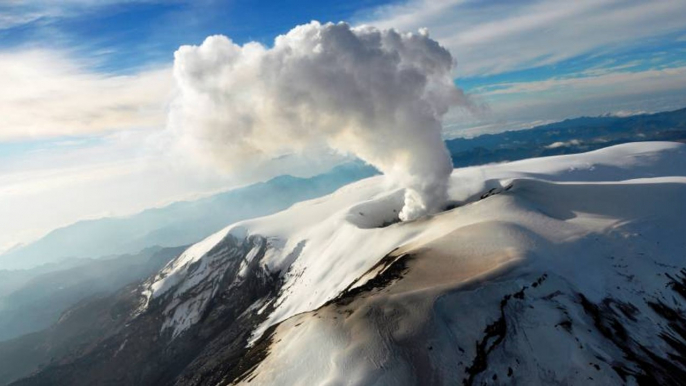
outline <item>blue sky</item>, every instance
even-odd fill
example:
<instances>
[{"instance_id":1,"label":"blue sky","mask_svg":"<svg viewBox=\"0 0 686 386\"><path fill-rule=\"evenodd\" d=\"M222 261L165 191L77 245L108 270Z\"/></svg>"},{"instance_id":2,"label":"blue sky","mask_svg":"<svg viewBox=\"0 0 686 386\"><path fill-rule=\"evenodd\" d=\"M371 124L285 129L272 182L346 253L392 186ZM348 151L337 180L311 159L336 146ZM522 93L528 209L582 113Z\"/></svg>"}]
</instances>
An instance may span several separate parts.
<instances>
[{"instance_id":1,"label":"blue sky","mask_svg":"<svg viewBox=\"0 0 686 386\"><path fill-rule=\"evenodd\" d=\"M525 1L427 0L391 1L363 0L336 2L302 0L275 1L149 0L11 0L0 3L0 150L0 249L38 237L52 228L84 218L132 213L154 205L260 180L284 172L310 174L324 170L337 160L325 160L307 167L297 164L251 176L225 176L168 159L164 148L165 112L175 89L171 75L174 51L181 45L199 45L208 35L223 34L240 44L255 41L270 46L276 36L311 20L338 21L411 31L427 26L433 38L450 50L458 64L455 73L455 83L485 108L478 112L453 111L445 118L446 136L469 135L523 127L582 115L625 114L686 108L686 2L669 0L644 1L632 0ZM78 205L73 202L78 188Z\"/></svg>"},{"instance_id":2,"label":"blue sky","mask_svg":"<svg viewBox=\"0 0 686 386\"><path fill-rule=\"evenodd\" d=\"M488 114L476 117L459 115L448 123L459 128L490 124L508 128L512 125L562 119L577 115L596 115L618 111L655 111L676 108L685 103L684 92L664 80L646 88L644 79L640 89L644 96L608 95L601 101L588 102L587 94L600 95L586 80L592 79L601 85L609 74L621 74L629 85L634 77L647 76L646 71L679 68L686 66L686 8L681 1L662 0L653 2L620 0L562 2L522 1L411 0L407 1L358 0L343 2L296 0L281 1L153 0L67 0L59 2L33 0L4 2L0 7L0 53L45 53L46 57L32 59L37 62L66 62L65 66L77 66L79 72L97 77L138 76L152 70L171 66L174 51L183 44L199 44L209 35L224 34L240 44L253 40L269 46L276 36L311 20L364 23L410 31L427 26L436 39L450 49L457 61L456 81L459 86L489 107ZM0 128L0 138L35 139L36 134L15 126L11 134ZM99 127L95 130L45 130L50 137L70 136L107 130ZM551 101L550 94L565 89L566 97L555 96ZM9 57L16 63L27 59ZM535 93L522 86L534 86ZM550 82L544 91L542 82ZM557 81L565 78L564 86Z\"/></svg>"},{"instance_id":3,"label":"blue sky","mask_svg":"<svg viewBox=\"0 0 686 386\"><path fill-rule=\"evenodd\" d=\"M182 44L200 44L207 36L218 34L229 36L238 43L257 41L267 45L271 44L275 36L286 32L296 25L303 24L315 19L330 21L350 20L361 10L382 5L384 1L368 0L357 0L342 2L327 2L307 0L265 1L229 1L207 0L189 1L172 0L168 1L75 1L53 8L40 2L19 2L15 5L0 5L0 9L9 14L35 13L35 18L0 31L0 49L15 49L28 45L73 51L75 55L91 60L95 59L95 70L119 73L136 71L143 67L171 62L174 51Z\"/></svg>"}]
</instances>

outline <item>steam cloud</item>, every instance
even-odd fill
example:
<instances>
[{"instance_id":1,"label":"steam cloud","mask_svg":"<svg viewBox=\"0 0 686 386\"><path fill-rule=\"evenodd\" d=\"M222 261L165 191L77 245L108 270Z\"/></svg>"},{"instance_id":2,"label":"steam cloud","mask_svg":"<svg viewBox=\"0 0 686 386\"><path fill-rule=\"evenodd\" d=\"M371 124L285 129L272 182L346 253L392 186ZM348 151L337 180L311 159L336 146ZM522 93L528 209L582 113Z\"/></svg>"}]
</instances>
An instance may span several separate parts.
<instances>
[{"instance_id":1,"label":"steam cloud","mask_svg":"<svg viewBox=\"0 0 686 386\"><path fill-rule=\"evenodd\" d=\"M446 202L448 178L452 170L451 159L441 137L441 119L451 106L467 103L464 95L454 84L451 72L454 65L451 55L423 30L416 34L402 34L394 30L380 30L367 26L353 28L344 23L326 24L311 22L276 38L272 49L254 42L239 46L224 36L210 36L199 46L183 46L175 53L174 74L180 92L170 110L169 125L194 150L207 156L229 171L248 165L259 164L282 155L324 145L341 152L353 154L379 169L406 189L404 206L400 214L400 220L411 220L428 213L439 211Z\"/></svg>"}]
</instances>

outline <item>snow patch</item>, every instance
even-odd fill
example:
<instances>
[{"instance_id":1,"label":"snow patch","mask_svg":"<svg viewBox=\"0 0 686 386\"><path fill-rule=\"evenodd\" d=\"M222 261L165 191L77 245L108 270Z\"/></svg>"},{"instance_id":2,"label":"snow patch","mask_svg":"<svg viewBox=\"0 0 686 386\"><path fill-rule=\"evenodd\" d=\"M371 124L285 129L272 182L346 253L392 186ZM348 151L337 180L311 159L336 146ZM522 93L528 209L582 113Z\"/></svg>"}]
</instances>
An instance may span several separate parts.
<instances>
[{"instance_id":1,"label":"snow patch","mask_svg":"<svg viewBox=\"0 0 686 386\"><path fill-rule=\"evenodd\" d=\"M150 287L150 297L155 298L165 293L171 288L179 283L184 279L190 265L196 262L205 255L222 240L226 237L230 227L228 227L208 237L202 241L190 247L177 258L173 260L159 273Z\"/></svg>"}]
</instances>

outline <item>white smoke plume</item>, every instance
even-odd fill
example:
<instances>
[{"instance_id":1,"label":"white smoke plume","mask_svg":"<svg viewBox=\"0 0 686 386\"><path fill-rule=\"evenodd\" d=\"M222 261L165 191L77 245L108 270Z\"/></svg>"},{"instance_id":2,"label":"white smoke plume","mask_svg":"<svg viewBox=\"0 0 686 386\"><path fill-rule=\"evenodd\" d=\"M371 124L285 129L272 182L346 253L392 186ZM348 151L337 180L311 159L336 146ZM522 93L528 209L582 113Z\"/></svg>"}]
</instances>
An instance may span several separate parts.
<instances>
[{"instance_id":1,"label":"white smoke plume","mask_svg":"<svg viewBox=\"0 0 686 386\"><path fill-rule=\"evenodd\" d=\"M446 202L448 178L452 170L451 159L441 137L441 119L451 106L467 104L465 96L454 84L452 73L454 62L450 54L423 30L416 34L339 24L311 22L278 37L271 48L253 42L240 46L223 36L210 36L199 46L181 46L175 54L174 74L180 93L171 107L168 126L196 151L207 156L229 171L239 169L246 165L256 165L283 155L323 145L341 152L354 155L374 166L406 188L405 203L400 215L401 220L411 220L428 213L439 211Z\"/></svg>"}]
</instances>

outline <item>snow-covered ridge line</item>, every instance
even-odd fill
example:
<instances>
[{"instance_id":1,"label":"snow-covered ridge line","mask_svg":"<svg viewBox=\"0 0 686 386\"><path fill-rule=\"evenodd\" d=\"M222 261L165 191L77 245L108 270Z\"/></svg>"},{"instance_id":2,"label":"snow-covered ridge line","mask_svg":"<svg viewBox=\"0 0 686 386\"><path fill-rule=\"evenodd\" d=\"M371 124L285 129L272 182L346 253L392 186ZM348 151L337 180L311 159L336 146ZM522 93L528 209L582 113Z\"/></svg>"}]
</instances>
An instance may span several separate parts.
<instances>
[{"instance_id":1,"label":"snow-covered ridge line","mask_svg":"<svg viewBox=\"0 0 686 386\"><path fill-rule=\"evenodd\" d=\"M243 241L250 235L263 237L268 243L258 263L272 272L280 272L283 277L283 287L273 312L254 336L259 336L266 328L293 315L315 309L335 297L392 250L405 245L424 245L459 229L488 221L503 221L520 222L521 207L501 207L497 205L508 205L504 196L487 205L477 202L468 209L458 209L413 222L388 225L397 215L403 192L392 186L381 175L351 184L326 197L300 203L280 213L231 225L190 248L166 267L145 286L144 295L148 300L167 295L173 287L175 295L190 290L213 274L210 263L216 253L215 248L228 237ZM584 189L588 185L632 185L654 183L670 183L683 184L686 173L686 145L666 142L652 142L621 145L584 154L551 157L455 170L451 178L450 199L458 203L472 202L493 188L503 189L514 181L514 188L507 196L526 198L543 190L573 197L573 189ZM603 229L619 222L622 218L574 218L574 213L555 213L562 218L569 217L568 223L584 232ZM193 319L175 317L165 325L183 331ZM251 260L257 252L248 252L235 259ZM204 297L198 304L208 303ZM564 189L554 188L565 184ZM245 271L246 264L239 265Z\"/></svg>"}]
</instances>

